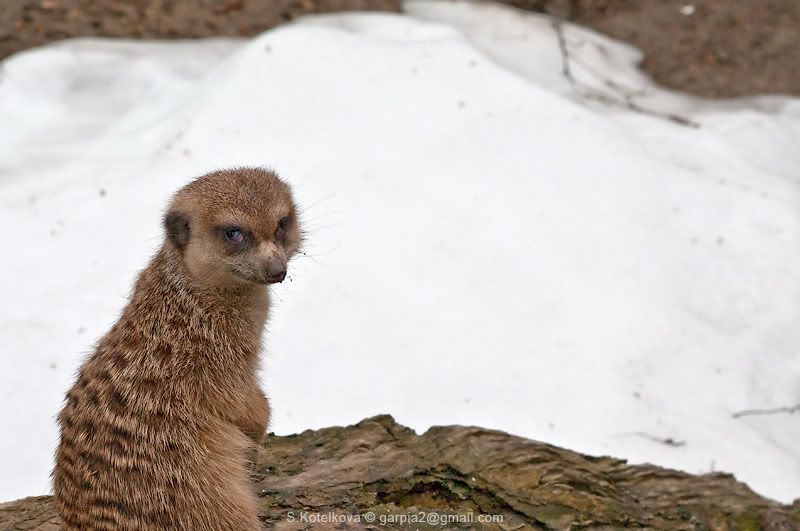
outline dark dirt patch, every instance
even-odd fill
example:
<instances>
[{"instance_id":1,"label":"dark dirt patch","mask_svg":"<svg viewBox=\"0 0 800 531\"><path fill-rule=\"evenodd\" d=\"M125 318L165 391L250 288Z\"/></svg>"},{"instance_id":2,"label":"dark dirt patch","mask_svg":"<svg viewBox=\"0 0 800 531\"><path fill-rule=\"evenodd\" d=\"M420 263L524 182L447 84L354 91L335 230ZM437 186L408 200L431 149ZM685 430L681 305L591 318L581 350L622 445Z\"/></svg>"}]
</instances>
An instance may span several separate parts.
<instances>
[{"instance_id":1,"label":"dark dirt patch","mask_svg":"<svg viewBox=\"0 0 800 531\"><path fill-rule=\"evenodd\" d=\"M769 93L800 95L800 0L500 0L505 3L567 17L624 41L630 42L645 52L642 68L662 85L707 97L729 97ZM401 0L19 0L0 0L0 59L14 52L68 37L95 36L139 38L198 38L214 36L251 36L303 14L357 9L398 11Z\"/></svg>"},{"instance_id":2,"label":"dark dirt patch","mask_svg":"<svg viewBox=\"0 0 800 531\"><path fill-rule=\"evenodd\" d=\"M616 38L631 43L645 52L642 68L658 82L668 87L707 97L732 97L768 93L800 94L800 0L506 0L502 1L535 11L545 11L564 16Z\"/></svg>"},{"instance_id":3,"label":"dark dirt patch","mask_svg":"<svg viewBox=\"0 0 800 531\"><path fill-rule=\"evenodd\" d=\"M399 11L399 0L83 0L0 0L0 59L18 51L68 37L91 36L138 38L199 38L217 36L248 37L304 14L351 10L382 10Z\"/></svg>"}]
</instances>

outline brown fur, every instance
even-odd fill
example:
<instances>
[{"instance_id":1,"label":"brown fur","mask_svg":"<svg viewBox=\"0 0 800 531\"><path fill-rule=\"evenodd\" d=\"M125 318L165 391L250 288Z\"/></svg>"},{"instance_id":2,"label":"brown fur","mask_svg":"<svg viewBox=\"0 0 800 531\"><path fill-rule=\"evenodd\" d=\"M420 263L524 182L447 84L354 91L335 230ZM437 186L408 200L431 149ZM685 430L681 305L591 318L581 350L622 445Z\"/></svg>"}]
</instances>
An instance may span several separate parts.
<instances>
[{"instance_id":1,"label":"brown fur","mask_svg":"<svg viewBox=\"0 0 800 531\"><path fill-rule=\"evenodd\" d=\"M58 419L62 433L53 474L55 499L66 529L162 530L167 529L252 530L261 528L249 479L249 454L265 433L269 415L269 405L257 382L258 357L269 299L266 283L279 281L274 273L296 253L301 241L296 212L289 188L272 173L261 169L238 169L205 175L176 192L165 219L166 242L138 278L133 294L122 315L81 368ZM249 239L239 246L226 239L226 228L239 228Z\"/></svg>"}]
</instances>

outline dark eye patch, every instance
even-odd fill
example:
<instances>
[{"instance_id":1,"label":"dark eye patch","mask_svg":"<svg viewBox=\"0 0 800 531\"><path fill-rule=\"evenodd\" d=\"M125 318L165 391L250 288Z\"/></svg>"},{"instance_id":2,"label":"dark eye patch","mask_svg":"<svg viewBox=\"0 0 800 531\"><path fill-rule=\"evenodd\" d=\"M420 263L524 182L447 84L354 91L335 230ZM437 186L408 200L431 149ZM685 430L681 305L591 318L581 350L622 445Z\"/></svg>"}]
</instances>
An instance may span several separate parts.
<instances>
[{"instance_id":1,"label":"dark eye patch","mask_svg":"<svg viewBox=\"0 0 800 531\"><path fill-rule=\"evenodd\" d=\"M275 237L282 237L286 232L289 226L290 222L290 216L283 216L279 221L276 228L275 233Z\"/></svg>"},{"instance_id":2,"label":"dark eye patch","mask_svg":"<svg viewBox=\"0 0 800 531\"><path fill-rule=\"evenodd\" d=\"M225 238L231 242L236 244L240 244L244 242L244 234L240 229L236 228L229 228L224 231Z\"/></svg>"},{"instance_id":3,"label":"dark eye patch","mask_svg":"<svg viewBox=\"0 0 800 531\"><path fill-rule=\"evenodd\" d=\"M247 249L252 243L253 240L251 232L239 226L226 226L218 228L218 231L229 248L237 251Z\"/></svg>"}]
</instances>

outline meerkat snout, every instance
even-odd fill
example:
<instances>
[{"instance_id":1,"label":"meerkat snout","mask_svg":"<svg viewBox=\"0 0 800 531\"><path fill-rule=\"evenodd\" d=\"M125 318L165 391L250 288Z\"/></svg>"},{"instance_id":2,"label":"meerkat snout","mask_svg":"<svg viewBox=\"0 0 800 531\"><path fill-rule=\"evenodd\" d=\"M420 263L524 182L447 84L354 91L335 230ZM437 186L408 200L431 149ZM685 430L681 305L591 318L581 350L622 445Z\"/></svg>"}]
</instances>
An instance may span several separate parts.
<instances>
[{"instance_id":1,"label":"meerkat snout","mask_svg":"<svg viewBox=\"0 0 800 531\"><path fill-rule=\"evenodd\" d=\"M262 244L262 256L264 256L263 269L264 273L265 283L280 283L285 279L287 271L287 262L285 254L279 246L272 242L266 242Z\"/></svg>"}]
</instances>

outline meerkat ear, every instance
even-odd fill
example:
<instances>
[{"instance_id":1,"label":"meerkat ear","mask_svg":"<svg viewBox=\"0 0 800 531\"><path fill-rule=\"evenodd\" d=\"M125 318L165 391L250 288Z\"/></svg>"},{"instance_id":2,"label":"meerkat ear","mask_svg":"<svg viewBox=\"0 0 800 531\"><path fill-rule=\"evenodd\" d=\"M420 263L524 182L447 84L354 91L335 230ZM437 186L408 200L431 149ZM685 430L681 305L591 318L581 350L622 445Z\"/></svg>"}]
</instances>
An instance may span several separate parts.
<instances>
[{"instance_id":1,"label":"meerkat ear","mask_svg":"<svg viewBox=\"0 0 800 531\"><path fill-rule=\"evenodd\" d=\"M183 250L188 243L190 238L190 223L188 217L174 210L167 213L164 219L164 224L168 240L179 249Z\"/></svg>"}]
</instances>

